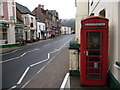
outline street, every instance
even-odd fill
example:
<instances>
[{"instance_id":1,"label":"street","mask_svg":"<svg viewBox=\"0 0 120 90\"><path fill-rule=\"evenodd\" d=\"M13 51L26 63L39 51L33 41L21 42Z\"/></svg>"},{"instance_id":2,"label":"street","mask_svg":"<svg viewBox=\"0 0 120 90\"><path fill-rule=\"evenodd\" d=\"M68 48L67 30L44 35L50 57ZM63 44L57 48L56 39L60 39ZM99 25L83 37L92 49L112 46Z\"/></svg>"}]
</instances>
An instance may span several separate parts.
<instances>
[{"instance_id":1,"label":"street","mask_svg":"<svg viewBox=\"0 0 120 90\"><path fill-rule=\"evenodd\" d=\"M37 73L41 71L44 66L45 68L45 66L49 60L51 60L59 51L60 50L66 45L67 45L67 43L73 39L75 35L71 34L73 35L62 35L56 38L44 41L45 42L40 42L36 44L28 46L23 47L23 48L12 51L8 53L4 53L2 56L2 62L1 60L0 64L2 64L2 88L9 88L13 87L20 88L27 82Z\"/></svg>"}]
</instances>

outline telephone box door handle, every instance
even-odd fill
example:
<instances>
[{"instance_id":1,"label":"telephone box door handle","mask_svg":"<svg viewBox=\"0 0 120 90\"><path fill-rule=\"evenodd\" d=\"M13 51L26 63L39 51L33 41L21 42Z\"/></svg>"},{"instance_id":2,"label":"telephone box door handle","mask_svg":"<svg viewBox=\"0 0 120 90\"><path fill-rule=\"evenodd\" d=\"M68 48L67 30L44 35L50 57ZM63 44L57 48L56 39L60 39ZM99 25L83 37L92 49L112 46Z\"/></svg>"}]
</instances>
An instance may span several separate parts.
<instances>
[{"instance_id":1,"label":"telephone box door handle","mask_svg":"<svg viewBox=\"0 0 120 90\"><path fill-rule=\"evenodd\" d=\"M85 53L87 57L88 55L88 51L84 51L84 55Z\"/></svg>"}]
</instances>

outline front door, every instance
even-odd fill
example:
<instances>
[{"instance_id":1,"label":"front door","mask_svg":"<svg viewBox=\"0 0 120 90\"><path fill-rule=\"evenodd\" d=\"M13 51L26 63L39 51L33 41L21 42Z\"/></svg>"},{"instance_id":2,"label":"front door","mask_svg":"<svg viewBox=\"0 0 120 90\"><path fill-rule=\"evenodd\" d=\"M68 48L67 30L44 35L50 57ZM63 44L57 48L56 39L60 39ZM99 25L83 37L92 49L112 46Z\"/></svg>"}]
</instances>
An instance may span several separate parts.
<instances>
[{"instance_id":1,"label":"front door","mask_svg":"<svg viewBox=\"0 0 120 90\"><path fill-rule=\"evenodd\" d=\"M93 31L91 32L87 31L86 34L86 42L84 54L85 54L86 62L86 79L88 80L92 79L93 80L98 79L96 80L101 79L102 79L102 70L103 56L103 41L104 43L103 38L104 40L103 35L104 37L102 30L101 32L99 31Z\"/></svg>"},{"instance_id":2,"label":"front door","mask_svg":"<svg viewBox=\"0 0 120 90\"><path fill-rule=\"evenodd\" d=\"M105 44L105 40L107 36L107 34L105 37L104 33L105 35L104 31L98 31L100 30L96 31L86 30L87 31L83 31L82 34L81 41L82 39L81 44L82 44L81 47L81 66L80 70L81 68L80 74L81 72L81 84L92 85L101 85L106 82L104 82L106 77L103 77L107 75L105 73L106 71L106 67L108 66L103 66L108 64L104 64L107 62L103 59L105 59L105 52L106 54L105 47L106 47Z\"/></svg>"}]
</instances>

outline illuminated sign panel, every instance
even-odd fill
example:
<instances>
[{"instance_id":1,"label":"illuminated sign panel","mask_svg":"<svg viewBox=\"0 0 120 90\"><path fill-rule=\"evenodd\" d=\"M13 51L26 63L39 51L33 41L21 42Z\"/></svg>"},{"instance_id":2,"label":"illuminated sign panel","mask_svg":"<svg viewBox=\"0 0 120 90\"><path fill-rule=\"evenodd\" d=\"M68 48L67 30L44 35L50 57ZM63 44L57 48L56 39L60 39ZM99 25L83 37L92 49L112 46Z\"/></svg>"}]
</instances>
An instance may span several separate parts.
<instances>
[{"instance_id":1,"label":"illuminated sign panel","mask_svg":"<svg viewBox=\"0 0 120 90\"><path fill-rule=\"evenodd\" d=\"M85 26L105 26L105 23L101 23L103 22L99 23L85 23Z\"/></svg>"}]
</instances>

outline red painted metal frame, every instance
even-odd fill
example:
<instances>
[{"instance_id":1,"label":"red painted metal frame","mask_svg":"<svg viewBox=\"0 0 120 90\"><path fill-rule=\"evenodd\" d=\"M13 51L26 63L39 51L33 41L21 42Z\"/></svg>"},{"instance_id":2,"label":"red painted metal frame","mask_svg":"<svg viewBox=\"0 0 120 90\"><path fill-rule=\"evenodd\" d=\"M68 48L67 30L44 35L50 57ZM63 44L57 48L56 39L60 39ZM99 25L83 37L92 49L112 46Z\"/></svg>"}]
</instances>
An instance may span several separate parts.
<instances>
[{"instance_id":1,"label":"red painted metal frame","mask_svg":"<svg viewBox=\"0 0 120 90\"><path fill-rule=\"evenodd\" d=\"M107 77L108 61L108 19L96 16L92 17L89 17L81 21L82 26L81 31L81 43L80 47L81 45L80 50L80 84L83 85L101 86L105 86L107 83ZM87 62L86 57L87 57L85 53L86 49L86 45L87 45L86 41L87 37L86 36L87 32L98 32L102 33L103 31L103 37L100 33L100 39L101 37L100 41L101 40L103 39L103 43L98 44L103 48L101 50L101 48L99 49L100 53L100 61L96 63L100 63L100 67L95 67L97 68L92 67L88 67L87 69ZM90 79L86 78L88 68L89 70L90 68L93 69L99 69L100 71L100 73L99 73L101 77L100 79ZM105 23L105 25L101 26L85 26L85 23ZM98 76L98 73L89 73L95 75L97 74ZM97 56L93 55L96 57L99 57ZM87 56L90 57L90 55ZM93 63L92 61L91 63Z\"/></svg>"}]
</instances>

